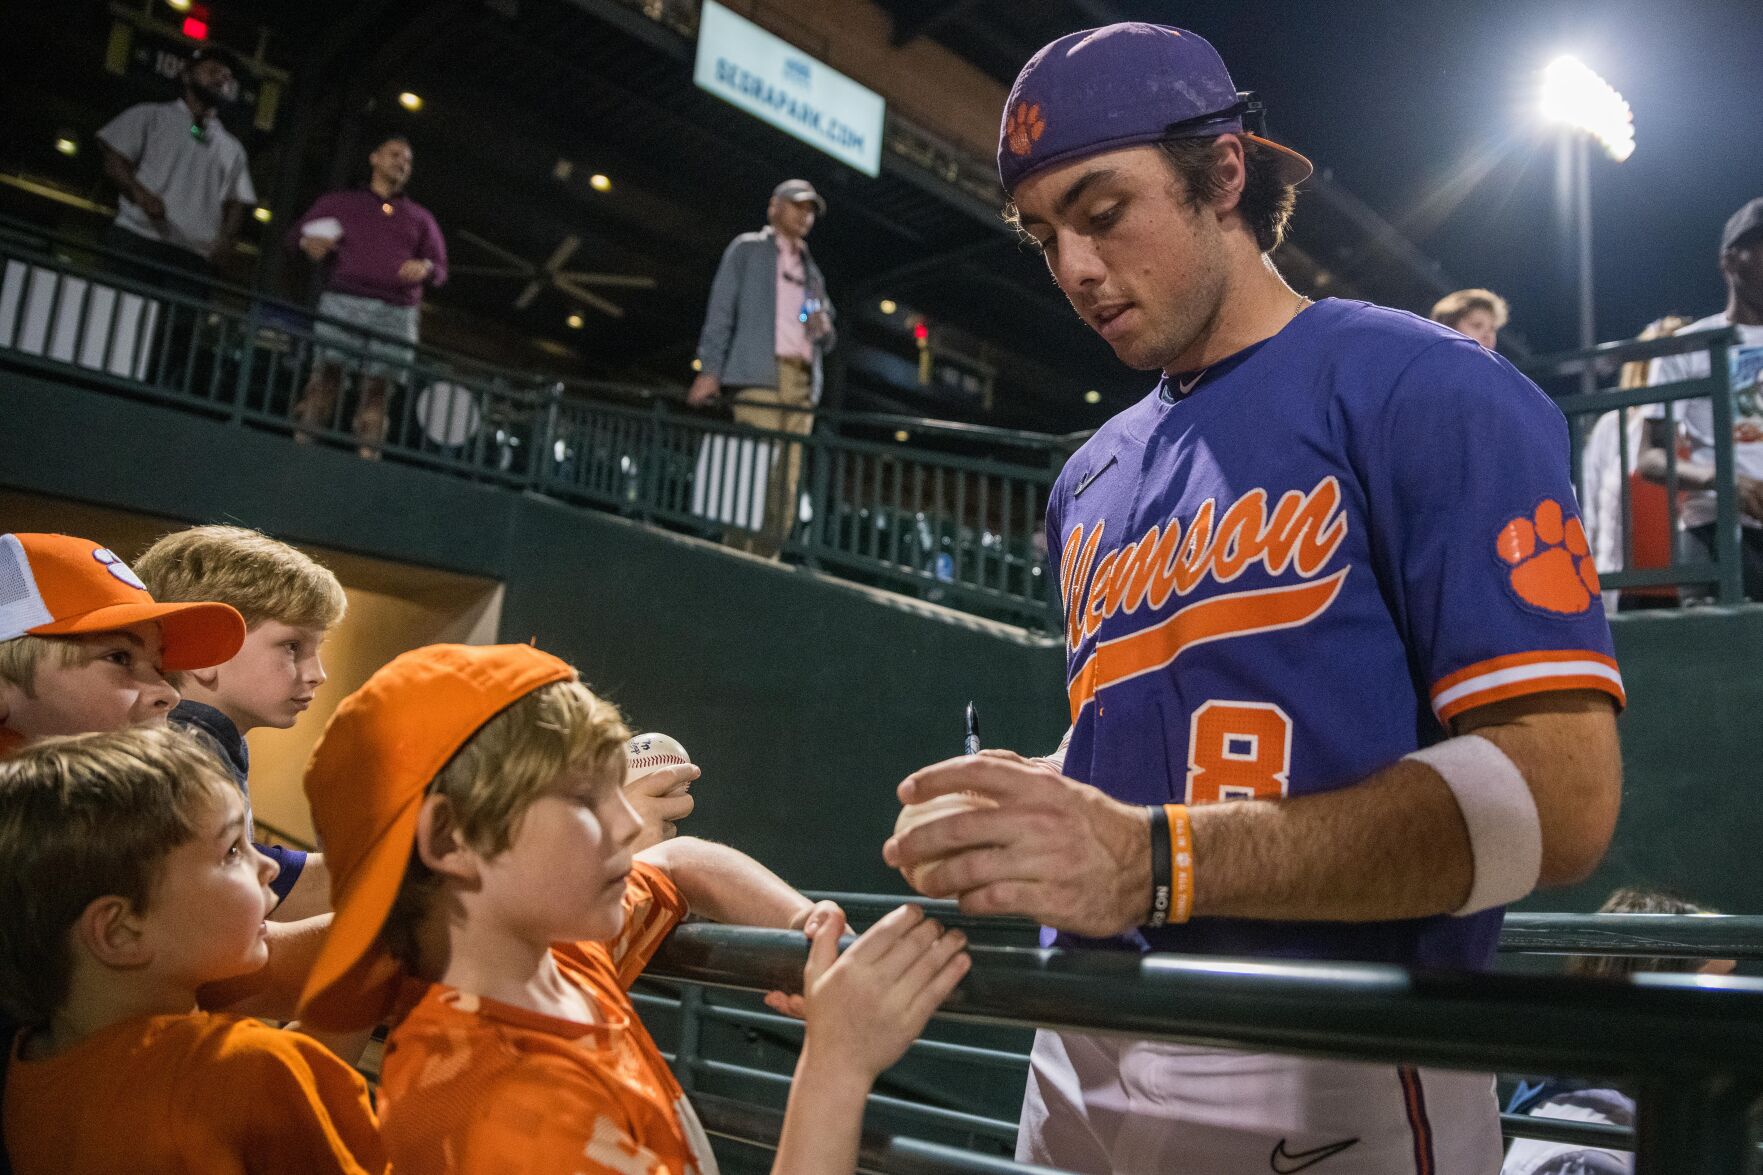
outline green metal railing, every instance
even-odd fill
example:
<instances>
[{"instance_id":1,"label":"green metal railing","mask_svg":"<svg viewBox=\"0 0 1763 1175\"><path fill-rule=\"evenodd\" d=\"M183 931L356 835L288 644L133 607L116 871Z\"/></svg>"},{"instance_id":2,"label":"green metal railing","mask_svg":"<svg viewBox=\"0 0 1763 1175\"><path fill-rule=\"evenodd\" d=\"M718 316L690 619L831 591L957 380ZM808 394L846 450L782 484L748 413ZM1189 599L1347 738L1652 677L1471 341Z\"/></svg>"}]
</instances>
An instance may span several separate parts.
<instances>
[{"instance_id":1,"label":"green metal railing","mask_svg":"<svg viewBox=\"0 0 1763 1175\"><path fill-rule=\"evenodd\" d=\"M1613 1077L1629 1081L1638 1092L1638 1130L1508 1116L1502 1122L1510 1134L1635 1150L1640 1175L1727 1175L1752 1169L1755 1153L1751 1115L1763 1090L1763 981L1645 974L1626 982L1509 975L1428 974L1375 965L1282 963L974 945L974 967L940 1015L949 1020L1121 1033L1148 1038L1485 1070ZM805 940L788 932L694 924L677 929L646 974L686 985L756 991L799 988ZM734 1015L781 1033L800 1031L794 1020L711 1005L689 986L677 1004L688 1014L715 1019ZM1002 1143L1015 1124L935 1107L924 1121ZM706 1076L751 1077L753 1070L698 1056L690 1033L683 1033L676 1059L685 1081ZM876 1109L898 1112L900 1099L891 1098ZM1002 1056L987 1055L985 1064L1008 1065ZM1678 938L1699 932L1679 926Z\"/></svg>"},{"instance_id":2,"label":"green metal railing","mask_svg":"<svg viewBox=\"0 0 1763 1175\"><path fill-rule=\"evenodd\" d=\"M886 414L820 412L810 435L753 429L684 405L679 390L604 381L563 380L503 369L366 331L236 287L217 286L211 300L180 292L177 272L126 258L130 270L163 272L164 285L106 272L95 246L0 220L0 366L37 372L267 430L352 448L351 396L368 376L383 376L392 388L386 439L370 446L385 458L558 498L715 539L776 528L783 551L811 568L1014 624L1048 631L1058 626L1041 534L1047 492L1073 444L1066 438ZM292 413L320 361L337 370L344 388L323 420L296 428ZM797 494L765 510L771 471L797 468ZM349 332L346 342L320 336L322 327Z\"/></svg>"},{"instance_id":3,"label":"green metal railing","mask_svg":"<svg viewBox=\"0 0 1763 1175\"><path fill-rule=\"evenodd\" d=\"M1648 387L1567 392L1554 397L1569 422L1573 479L1584 505L1591 493L1583 478L1587 438L1604 413L1618 412L1615 443L1620 482L1621 569L1600 572L1601 583L1607 589L1640 588L1690 584L1712 584L1716 601L1728 606L1744 601L1739 514L1733 448L1734 403L1730 364L1731 349L1739 343L1737 332L1731 327L1654 339L1607 343L1594 348L1533 359L1522 369L1547 390L1581 385L1619 371L1625 363L1649 362L1662 356L1704 352L1709 359L1708 377ZM1710 402L1715 476L1715 559L1683 562L1675 541L1680 529L1677 437L1680 405L1703 398ZM1673 441L1666 446L1665 485L1672 555L1666 567L1636 568L1630 476L1634 466L1628 441L1632 412L1662 405L1663 433Z\"/></svg>"},{"instance_id":4,"label":"green metal railing","mask_svg":"<svg viewBox=\"0 0 1763 1175\"><path fill-rule=\"evenodd\" d=\"M30 370L266 430L295 434L292 412L319 360L334 364L350 386L383 367L393 388L384 458L546 495L716 540L773 528L786 555L833 575L1033 629L1059 632L1060 620L1041 530L1051 482L1083 435L1057 436L882 414L817 412L811 433L757 430L684 406L678 389L535 375L388 338L245 289L214 283L211 299L182 294L189 276L128 257L129 272L159 276L158 282L106 272L118 259L94 245L0 218L0 368ZM1609 588L1709 583L1726 605L1743 599L1732 443L1733 398L1727 362L1737 336L1730 329L1642 342L1626 342L1535 360L1525 370L1547 387L1630 362L1701 350L1711 360L1709 377L1660 387L1558 395L1571 426L1574 476L1581 478L1583 443L1597 417L1662 403L1667 431L1674 433L1680 404L1705 397L1713 407L1716 522L1715 558L1646 569L1633 567L1628 444L1619 444L1625 567L1602 577ZM322 442L354 448L347 393L309 434ZM797 494L766 509L772 470L794 467ZM1677 453L1670 447L1664 476L1676 532ZM320 327L350 332L345 342L321 340Z\"/></svg>"}]
</instances>

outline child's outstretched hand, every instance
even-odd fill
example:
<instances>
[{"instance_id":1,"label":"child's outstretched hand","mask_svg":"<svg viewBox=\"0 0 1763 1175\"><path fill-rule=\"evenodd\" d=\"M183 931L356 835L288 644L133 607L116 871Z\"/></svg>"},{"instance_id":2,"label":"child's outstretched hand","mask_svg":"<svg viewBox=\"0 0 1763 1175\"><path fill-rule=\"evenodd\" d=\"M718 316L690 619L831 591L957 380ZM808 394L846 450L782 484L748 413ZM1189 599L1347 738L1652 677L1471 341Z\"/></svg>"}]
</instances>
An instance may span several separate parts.
<instances>
[{"instance_id":1,"label":"child's outstretched hand","mask_svg":"<svg viewBox=\"0 0 1763 1175\"><path fill-rule=\"evenodd\" d=\"M887 914L840 955L837 944L846 927L842 913L822 917L806 929L812 943L804 972L805 1048L823 1059L851 1065L869 1082L896 1062L971 966L963 932L946 930L917 907L906 904Z\"/></svg>"},{"instance_id":2,"label":"child's outstretched hand","mask_svg":"<svg viewBox=\"0 0 1763 1175\"><path fill-rule=\"evenodd\" d=\"M825 899L813 903L792 920L789 929L800 931L813 940L818 926L828 918L837 920L842 935L845 924L845 914L837 903ZM765 1005L780 1014L804 1020L806 1012L805 995L777 991L767 992L763 1000Z\"/></svg>"}]
</instances>

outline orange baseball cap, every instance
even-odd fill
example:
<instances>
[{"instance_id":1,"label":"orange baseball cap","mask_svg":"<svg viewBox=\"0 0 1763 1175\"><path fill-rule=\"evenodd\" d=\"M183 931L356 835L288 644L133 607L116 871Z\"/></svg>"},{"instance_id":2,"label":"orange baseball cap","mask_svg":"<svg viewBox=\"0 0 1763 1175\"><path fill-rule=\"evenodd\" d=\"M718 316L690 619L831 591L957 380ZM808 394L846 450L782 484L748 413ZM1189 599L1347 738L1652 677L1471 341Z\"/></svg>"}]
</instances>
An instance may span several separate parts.
<instances>
[{"instance_id":1,"label":"orange baseball cap","mask_svg":"<svg viewBox=\"0 0 1763 1175\"><path fill-rule=\"evenodd\" d=\"M331 878L332 924L309 975L300 1003L300 1019L329 1029L352 1030L376 1025L392 1008L403 972L378 939L403 881L415 842L419 811L430 783L480 728L519 699L546 685L578 679L576 671L564 661L528 645L473 646L435 645L406 652L382 667L338 706L315 747L303 782Z\"/></svg>"},{"instance_id":2,"label":"orange baseball cap","mask_svg":"<svg viewBox=\"0 0 1763 1175\"><path fill-rule=\"evenodd\" d=\"M157 621L162 634L163 671L199 669L221 664L238 652L247 634L244 619L233 607L219 602L157 603L134 572L109 549L89 540L56 534L17 533L0 535L0 641L27 635L76 635L112 631L146 621Z\"/></svg>"}]
</instances>

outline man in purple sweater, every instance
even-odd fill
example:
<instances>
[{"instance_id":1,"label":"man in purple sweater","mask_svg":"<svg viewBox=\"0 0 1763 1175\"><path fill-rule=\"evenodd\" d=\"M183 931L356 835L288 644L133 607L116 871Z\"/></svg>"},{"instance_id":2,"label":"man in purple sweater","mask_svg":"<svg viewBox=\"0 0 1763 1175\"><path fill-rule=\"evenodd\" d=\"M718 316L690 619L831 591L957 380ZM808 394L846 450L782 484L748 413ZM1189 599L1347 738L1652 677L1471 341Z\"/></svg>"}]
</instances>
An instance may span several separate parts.
<instances>
[{"instance_id":1,"label":"man in purple sweater","mask_svg":"<svg viewBox=\"0 0 1763 1175\"><path fill-rule=\"evenodd\" d=\"M323 268L325 288L319 299L315 336L322 344L307 386L293 409L297 441L310 441L309 429L338 429L337 407L345 370L361 376L360 392L351 427L363 458L376 459L387 434L389 386L415 357L414 348L389 341L386 336L416 344L419 330L419 308L424 284L440 286L448 275L444 239L432 214L403 193L414 165L411 145L400 135L383 140L369 157L372 175L366 187L324 193L291 228L287 242Z\"/></svg>"}]
</instances>

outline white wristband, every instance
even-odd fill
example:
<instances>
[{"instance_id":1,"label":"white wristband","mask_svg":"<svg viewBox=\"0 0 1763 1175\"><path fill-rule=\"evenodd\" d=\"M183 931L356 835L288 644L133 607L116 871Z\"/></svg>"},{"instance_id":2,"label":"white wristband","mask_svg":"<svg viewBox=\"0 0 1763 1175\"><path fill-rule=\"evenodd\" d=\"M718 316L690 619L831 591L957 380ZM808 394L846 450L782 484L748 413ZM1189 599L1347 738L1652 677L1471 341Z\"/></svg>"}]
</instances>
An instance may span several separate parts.
<instances>
[{"instance_id":1,"label":"white wristband","mask_svg":"<svg viewBox=\"0 0 1763 1175\"><path fill-rule=\"evenodd\" d=\"M1453 738L1406 756L1435 770L1454 794L1469 835L1473 861L1473 880L1469 897L1453 916L1466 916L1516 901L1534 890L1541 872L1542 836L1534 797L1520 770L1498 746L1478 734Z\"/></svg>"},{"instance_id":2,"label":"white wristband","mask_svg":"<svg viewBox=\"0 0 1763 1175\"><path fill-rule=\"evenodd\" d=\"M1063 775L1064 762L1072 737L1074 728L1068 728L1055 751L1039 757L1040 761L1049 763Z\"/></svg>"}]
</instances>

